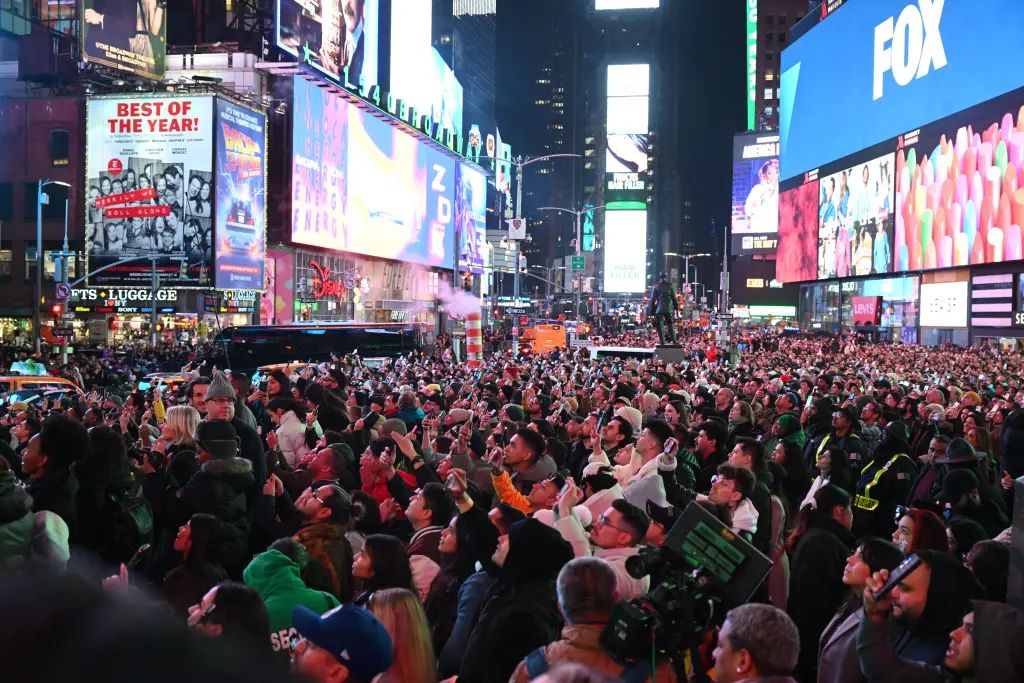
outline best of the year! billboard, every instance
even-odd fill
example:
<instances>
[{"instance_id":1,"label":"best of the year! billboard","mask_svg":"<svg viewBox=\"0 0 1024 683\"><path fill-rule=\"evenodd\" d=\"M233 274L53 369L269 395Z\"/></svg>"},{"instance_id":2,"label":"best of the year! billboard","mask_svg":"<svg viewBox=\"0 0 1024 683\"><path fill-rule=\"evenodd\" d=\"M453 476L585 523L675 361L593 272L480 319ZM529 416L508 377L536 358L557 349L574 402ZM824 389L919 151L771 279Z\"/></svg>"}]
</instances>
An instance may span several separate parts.
<instances>
[{"instance_id":1,"label":"best of the year! billboard","mask_svg":"<svg viewBox=\"0 0 1024 683\"><path fill-rule=\"evenodd\" d=\"M236 105L224 99L217 100L216 161L216 231L218 242L215 252L215 284L218 289L260 290L263 286L263 266L265 254L265 217L266 202L265 179L265 117L262 113Z\"/></svg>"},{"instance_id":2,"label":"best of the year! billboard","mask_svg":"<svg viewBox=\"0 0 1024 683\"><path fill-rule=\"evenodd\" d=\"M91 98L87 105L87 154L86 253L89 272L129 257L155 255L161 286L206 287L211 285L212 227L213 96ZM141 258L133 262L116 265L88 279L91 285L132 286L150 282L151 261Z\"/></svg>"}]
</instances>

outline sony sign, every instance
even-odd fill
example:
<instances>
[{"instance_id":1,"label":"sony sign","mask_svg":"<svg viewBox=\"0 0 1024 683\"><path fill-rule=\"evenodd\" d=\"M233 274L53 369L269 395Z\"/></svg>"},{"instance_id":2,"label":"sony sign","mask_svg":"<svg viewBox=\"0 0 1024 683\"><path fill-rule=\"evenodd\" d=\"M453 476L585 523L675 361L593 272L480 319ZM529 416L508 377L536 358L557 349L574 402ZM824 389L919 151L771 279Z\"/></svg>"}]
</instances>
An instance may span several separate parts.
<instances>
[{"instance_id":1,"label":"sony sign","mask_svg":"<svg viewBox=\"0 0 1024 683\"><path fill-rule=\"evenodd\" d=\"M913 80L926 76L933 67L937 70L947 65L947 60L939 25L946 0L917 0L917 5L909 4L903 9L898 18L890 17L875 27L874 42L873 100L879 100L884 95L884 74L891 71L893 79L899 87L906 86Z\"/></svg>"}]
</instances>

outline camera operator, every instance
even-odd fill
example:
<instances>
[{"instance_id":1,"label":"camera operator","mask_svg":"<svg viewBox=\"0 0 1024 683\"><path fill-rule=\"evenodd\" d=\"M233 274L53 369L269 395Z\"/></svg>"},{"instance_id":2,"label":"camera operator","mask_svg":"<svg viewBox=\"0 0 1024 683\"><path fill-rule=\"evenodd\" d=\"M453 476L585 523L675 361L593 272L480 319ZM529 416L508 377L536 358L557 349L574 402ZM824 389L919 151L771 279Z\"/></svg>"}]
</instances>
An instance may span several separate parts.
<instances>
[{"instance_id":1,"label":"camera operator","mask_svg":"<svg viewBox=\"0 0 1024 683\"><path fill-rule=\"evenodd\" d=\"M651 680L649 663L645 661L629 668L613 659L604 649L600 641L601 634L608 622L618 598L616 573L606 561L595 557L581 557L568 562L559 573L556 586L559 609L566 623L561 633L561 639L530 653L518 666L509 683L525 683L536 678L557 664L574 663L585 665L590 669L617 678L634 681ZM657 681L677 681L672 667L666 662L659 666L656 673Z\"/></svg>"},{"instance_id":2,"label":"camera operator","mask_svg":"<svg viewBox=\"0 0 1024 683\"><path fill-rule=\"evenodd\" d=\"M638 579L630 575L625 565L628 558L638 553L650 525L650 519L645 512L623 499L617 499L596 519L587 534L573 509L582 499L582 493L572 480L568 480L560 493L557 505L555 527L572 546L576 557L592 555L607 560L616 573L618 590L622 599L629 600L645 593L649 587L649 577Z\"/></svg>"},{"instance_id":3,"label":"camera operator","mask_svg":"<svg viewBox=\"0 0 1024 683\"><path fill-rule=\"evenodd\" d=\"M786 613L775 607L764 604L752 603L739 606L728 613L719 633L717 646L714 651L716 683L795 683L791 674L796 665L799 651L799 638L795 624Z\"/></svg>"}]
</instances>

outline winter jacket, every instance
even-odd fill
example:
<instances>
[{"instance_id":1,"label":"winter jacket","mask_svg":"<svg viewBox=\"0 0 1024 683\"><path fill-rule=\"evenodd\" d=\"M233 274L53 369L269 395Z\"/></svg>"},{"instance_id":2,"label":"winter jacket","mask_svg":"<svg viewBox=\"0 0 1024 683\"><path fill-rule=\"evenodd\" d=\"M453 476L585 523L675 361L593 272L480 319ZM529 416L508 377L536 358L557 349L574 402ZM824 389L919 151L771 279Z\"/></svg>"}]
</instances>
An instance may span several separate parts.
<instances>
[{"instance_id":1,"label":"winter jacket","mask_svg":"<svg viewBox=\"0 0 1024 683\"><path fill-rule=\"evenodd\" d=\"M223 567L218 564L204 563L199 566L180 565L169 571L164 578L162 589L163 596L179 617L186 618L190 607L199 603L204 595L212 587L229 578Z\"/></svg>"},{"instance_id":2,"label":"winter jacket","mask_svg":"<svg viewBox=\"0 0 1024 683\"><path fill-rule=\"evenodd\" d=\"M506 683L520 661L532 650L555 640L560 633L562 621L556 607L555 580L560 569L573 558L572 549L555 530L533 519L526 519L512 525L509 531L509 551L465 649L459 676L460 683Z\"/></svg>"},{"instance_id":3,"label":"winter jacket","mask_svg":"<svg viewBox=\"0 0 1024 683\"><path fill-rule=\"evenodd\" d=\"M438 657L438 668L442 678L457 675L468 644L495 580L494 576L485 571L479 571L470 576L459 588L455 620L449 636L445 642Z\"/></svg>"},{"instance_id":4,"label":"winter jacket","mask_svg":"<svg viewBox=\"0 0 1024 683\"><path fill-rule=\"evenodd\" d=\"M310 561L302 572L302 578L308 586L329 592L345 603L351 600L354 592L351 571L353 556L351 546L341 525L328 522L322 522L301 527L292 537L305 547L310 556Z\"/></svg>"},{"instance_id":5,"label":"winter jacket","mask_svg":"<svg viewBox=\"0 0 1024 683\"><path fill-rule=\"evenodd\" d=\"M78 525L77 500L79 484L75 473L72 468L52 471L47 471L40 478L29 480L27 489L34 502L33 510L37 512L45 510L52 511L61 517L68 526L71 543L77 542Z\"/></svg>"},{"instance_id":6,"label":"winter jacket","mask_svg":"<svg viewBox=\"0 0 1024 683\"><path fill-rule=\"evenodd\" d=\"M792 553L790 563L791 572L790 591L787 611L797 626L800 637L800 656L797 671L802 674L796 677L809 681L813 680L817 659L819 637L839 607L847 593L847 588L842 582L843 571L855 540L846 528L829 518L824 521L821 526L809 528L799 539Z\"/></svg>"},{"instance_id":7,"label":"winter jacket","mask_svg":"<svg viewBox=\"0 0 1024 683\"><path fill-rule=\"evenodd\" d=\"M155 520L167 529L176 529L196 513L210 513L225 523L225 535L219 558L231 577L239 577L248 559L250 525L248 512L247 493L253 486L254 480L252 464L243 457L208 460L202 465L181 490L166 489L166 477L161 473L148 474L143 481L144 492L152 507Z\"/></svg>"},{"instance_id":8,"label":"winter jacket","mask_svg":"<svg viewBox=\"0 0 1024 683\"><path fill-rule=\"evenodd\" d=\"M305 424L294 412L289 410L281 417L279 425L275 431L280 449L289 467L294 467L297 461L307 454L310 449L306 444L305 433Z\"/></svg>"},{"instance_id":9,"label":"winter jacket","mask_svg":"<svg viewBox=\"0 0 1024 683\"><path fill-rule=\"evenodd\" d=\"M32 497L18 485L11 470L0 473L0 568L15 566L30 559L33 535Z\"/></svg>"},{"instance_id":10,"label":"winter jacket","mask_svg":"<svg viewBox=\"0 0 1024 683\"><path fill-rule=\"evenodd\" d=\"M269 618L271 647L274 652L289 652L291 648L291 639L296 633L292 623L292 608L301 605L321 614L340 605L338 599L330 593L309 588L302 579L300 565L276 549L272 549L255 556L243 572L243 582L258 592L267 608Z\"/></svg>"},{"instance_id":11,"label":"winter jacket","mask_svg":"<svg viewBox=\"0 0 1024 683\"><path fill-rule=\"evenodd\" d=\"M826 627L819 641L819 648L817 678L818 683L863 683L865 679L861 673L857 655L857 636L860 623L865 615L859 598L851 596L840 608Z\"/></svg>"},{"instance_id":12,"label":"winter jacket","mask_svg":"<svg viewBox=\"0 0 1024 683\"><path fill-rule=\"evenodd\" d=\"M561 638L545 647L545 657L550 668L560 663L576 663L613 678L619 678L626 667L606 653L600 642L600 636L606 624L583 623L562 628ZM677 679L670 663L662 663L655 674L658 681L673 683ZM508 683L529 683L530 679L525 661L521 660ZM651 680L650 676L645 680Z\"/></svg>"}]
</instances>

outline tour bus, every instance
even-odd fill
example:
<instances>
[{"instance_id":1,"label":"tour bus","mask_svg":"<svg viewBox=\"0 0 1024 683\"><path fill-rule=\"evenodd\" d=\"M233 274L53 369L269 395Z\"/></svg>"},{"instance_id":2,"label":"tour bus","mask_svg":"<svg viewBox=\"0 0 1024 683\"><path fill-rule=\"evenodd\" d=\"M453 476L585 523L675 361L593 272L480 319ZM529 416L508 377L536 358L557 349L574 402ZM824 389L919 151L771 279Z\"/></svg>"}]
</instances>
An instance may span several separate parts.
<instances>
[{"instance_id":1,"label":"tour bus","mask_svg":"<svg viewBox=\"0 0 1024 683\"><path fill-rule=\"evenodd\" d=\"M426 344L432 343L432 336L422 323L303 323L277 326L243 326L226 328L215 337L214 344L221 362L236 371L251 373L262 366L296 361L317 362L331 361L331 355L342 356L355 352L366 357L394 357L420 351Z\"/></svg>"}]
</instances>

